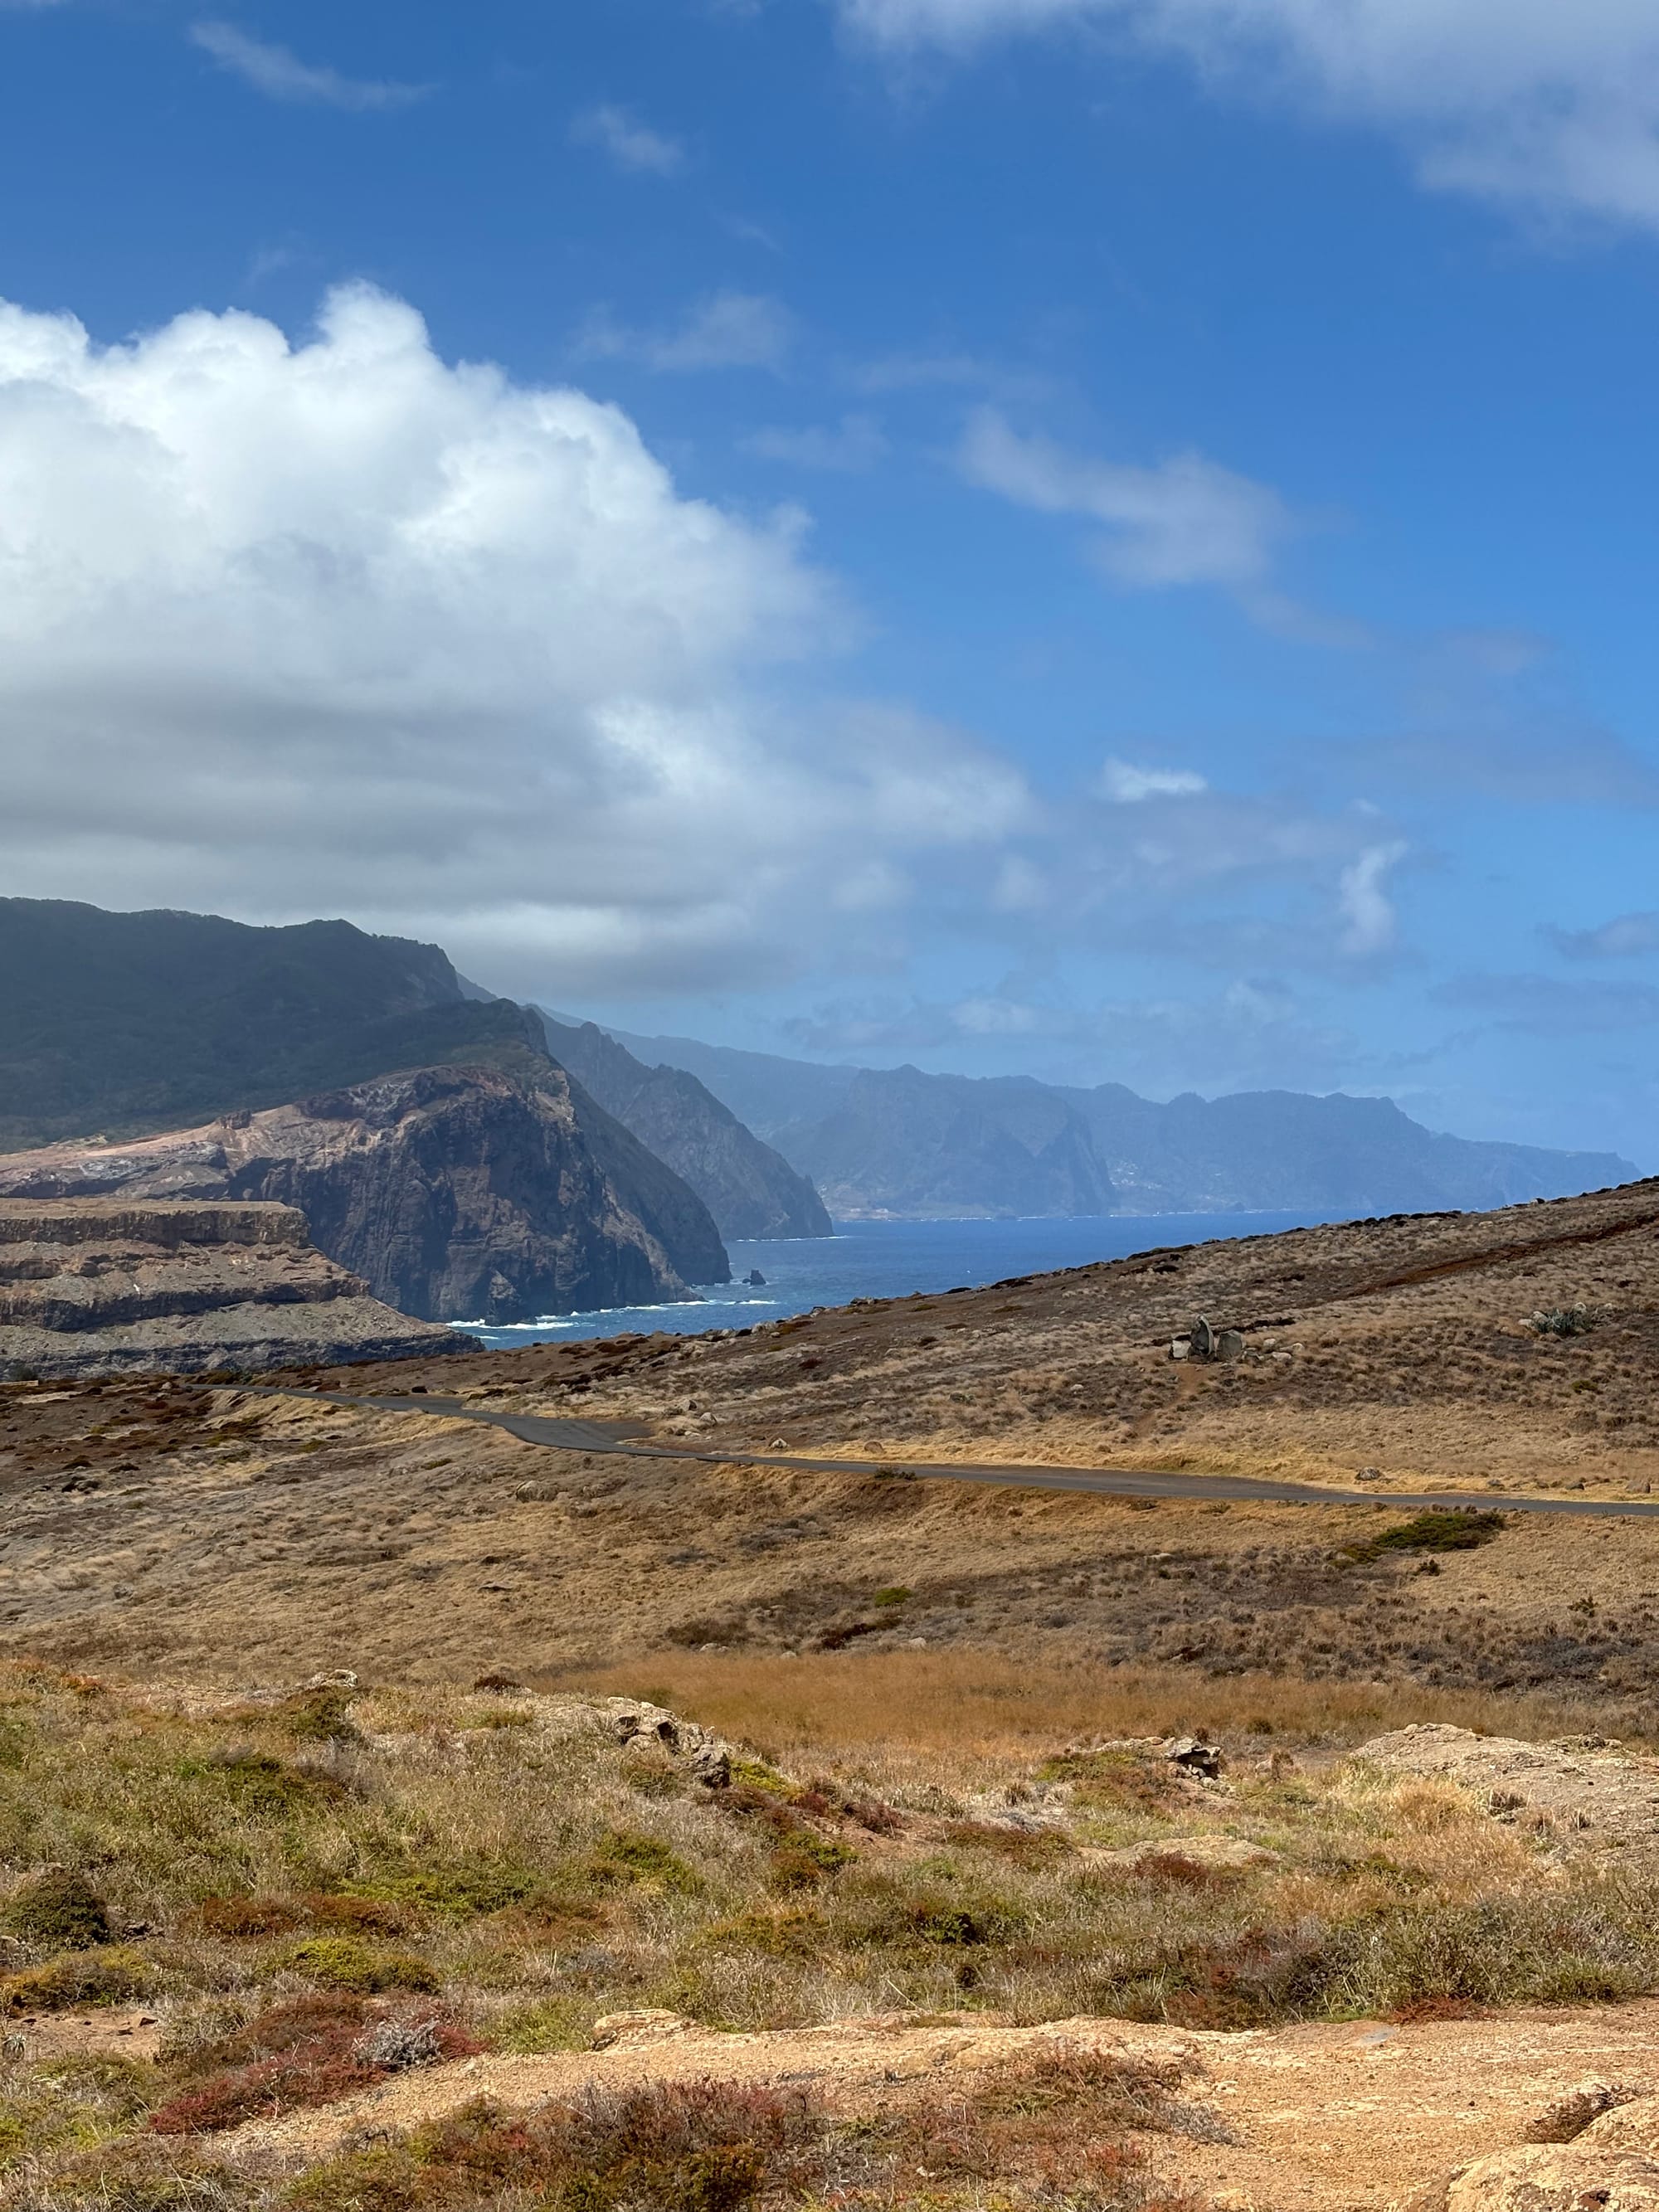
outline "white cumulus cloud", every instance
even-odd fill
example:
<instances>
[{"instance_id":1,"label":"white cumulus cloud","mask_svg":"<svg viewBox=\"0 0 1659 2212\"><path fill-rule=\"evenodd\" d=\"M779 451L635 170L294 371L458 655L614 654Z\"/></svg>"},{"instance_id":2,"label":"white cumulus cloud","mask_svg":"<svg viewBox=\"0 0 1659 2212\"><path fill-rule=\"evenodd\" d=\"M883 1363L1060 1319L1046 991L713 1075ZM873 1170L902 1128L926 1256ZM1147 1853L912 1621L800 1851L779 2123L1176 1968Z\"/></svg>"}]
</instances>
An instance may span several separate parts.
<instances>
[{"instance_id":1,"label":"white cumulus cloud","mask_svg":"<svg viewBox=\"0 0 1659 2212\"><path fill-rule=\"evenodd\" d=\"M434 936L502 988L553 993L738 984L818 955L824 903L848 882L901 884L1007 836L1030 812L1018 772L957 732L892 707L782 704L784 662L834 650L847 629L835 587L803 560L795 523L753 521L682 495L624 413L574 390L523 386L494 367L441 360L413 308L374 289L337 291L304 343L252 314L195 312L123 345L99 346L75 319L0 304L0 873L9 893L214 908L256 919L342 913L368 926Z\"/></svg>"},{"instance_id":2,"label":"white cumulus cloud","mask_svg":"<svg viewBox=\"0 0 1659 2212\"><path fill-rule=\"evenodd\" d=\"M1315 112L1385 129L1405 143L1424 182L1555 212L1576 212L1659 227L1659 14L1649 0L835 0L842 17L859 34L891 47L925 41L963 50L996 34L1037 32L1070 21L1099 24L1192 60L1207 85L1257 97L1266 89Z\"/></svg>"}]
</instances>

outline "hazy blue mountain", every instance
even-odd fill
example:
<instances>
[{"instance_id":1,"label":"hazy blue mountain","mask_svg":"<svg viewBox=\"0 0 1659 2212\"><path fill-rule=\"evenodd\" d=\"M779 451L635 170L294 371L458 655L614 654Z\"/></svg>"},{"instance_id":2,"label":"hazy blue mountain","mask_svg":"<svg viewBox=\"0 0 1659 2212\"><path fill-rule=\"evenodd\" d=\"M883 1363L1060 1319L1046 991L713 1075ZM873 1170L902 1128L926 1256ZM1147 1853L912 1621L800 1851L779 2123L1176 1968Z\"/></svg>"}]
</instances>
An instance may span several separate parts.
<instances>
[{"instance_id":1,"label":"hazy blue mountain","mask_svg":"<svg viewBox=\"0 0 1659 2212\"><path fill-rule=\"evenodd\" d=\"M610 1032L639 1057L685 1066L799 1171L811 1177L833 1215L913 1218L1302 1210L1352 1213L1480 1209L1603 1187L1635 1178L1637 1169L1620 1157L1460 1139L1425 1130L1387 1099L1269 1091L1149 1102L1118 1084L1090 1088L1049 1085L1028 1079L984 1079L812 1064L678 1039Z\"/></svg>"},{"instance_id":2,"label":"hazy blue mountain","mask_svg":"<svg viewBox=\"0 0 1659 2212\"><path fill-rule=\"evenodd\" d=\"M811 1182L757 1136L689 1070L665 1065L647 1066L611 1035L592 1024L573 1025L542 1013L550 1051L599 1103L699 1195L726 1238L823 1237L834 1233L830 1219Z\"/></svg>"}]
</instances>

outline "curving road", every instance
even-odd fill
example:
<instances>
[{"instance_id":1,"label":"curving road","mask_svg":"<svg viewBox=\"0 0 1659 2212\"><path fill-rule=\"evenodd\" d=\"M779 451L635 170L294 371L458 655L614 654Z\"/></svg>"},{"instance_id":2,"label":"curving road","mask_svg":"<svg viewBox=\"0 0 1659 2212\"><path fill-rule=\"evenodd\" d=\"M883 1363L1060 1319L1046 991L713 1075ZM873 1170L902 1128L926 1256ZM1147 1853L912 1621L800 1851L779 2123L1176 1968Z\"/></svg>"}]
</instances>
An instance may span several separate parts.
<instances>
[{"instance_id":1,"label":"curving road","mask_svg":"<svg viewBox=\"0 0 1659 2212\"><path fill-rule=\"evenodd\" d=\"M371 1396L291 1389L270 1393L386 1411L433 1414L495 1426L528 1443L556 1449L719 1465L753 1466L908 1480L922 1479L1105 1495L1310 1504L1385 1504L1394 1507L1491 1510L1582 1516L1659 1516L1659 1499L1584 1499L1487 1492L1382 1492L1220 1475L1028 1466L874 1461L693 1449L642 1442L643 1425L501 1413L433 1395Z\"/></svg>"}]
</instances>

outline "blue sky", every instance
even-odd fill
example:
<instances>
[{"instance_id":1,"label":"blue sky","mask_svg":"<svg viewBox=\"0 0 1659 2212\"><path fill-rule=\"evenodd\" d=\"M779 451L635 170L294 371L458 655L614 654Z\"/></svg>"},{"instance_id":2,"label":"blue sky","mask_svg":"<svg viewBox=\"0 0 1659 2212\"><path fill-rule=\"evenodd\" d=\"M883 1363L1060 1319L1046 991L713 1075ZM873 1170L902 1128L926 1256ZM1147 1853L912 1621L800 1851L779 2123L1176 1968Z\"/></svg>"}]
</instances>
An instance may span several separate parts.
<instances>
[{"instance_id":1,"label":"blue sky","mask_svg":"<svg viewBox=\"0 0 1659 2212\"><path fill-rule=\"evenodd\" d=\"M823 1056L1206 1091L1261 1086L1387 1091L1433 1127L1659 1158L1659 885L1654 882L1654 370L1659 311L1659 18L1625 0L604 0L193 8L156 0L0 4L0 721L8 772L0 848L10 890L287 919L323 911L441 941L482 981L625 1025Z\"/></svg>"}]
</instances>

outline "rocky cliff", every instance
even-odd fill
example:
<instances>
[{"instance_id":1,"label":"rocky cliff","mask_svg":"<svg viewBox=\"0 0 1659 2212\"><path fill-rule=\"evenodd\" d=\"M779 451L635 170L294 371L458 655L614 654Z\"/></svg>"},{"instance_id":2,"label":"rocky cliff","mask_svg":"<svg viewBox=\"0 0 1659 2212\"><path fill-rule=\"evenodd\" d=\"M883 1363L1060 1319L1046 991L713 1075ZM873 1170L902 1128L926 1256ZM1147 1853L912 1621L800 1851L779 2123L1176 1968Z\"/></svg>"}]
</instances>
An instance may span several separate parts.
<instances>
[{"instance_id":1,"label":"rocky cliff","mask_svg":"<svg viewBox=\"0 0 1659 2212\"><path fill-rule=\"evenodd\" d=\"M404 1072L285 1106L119 1146L61 1146L0 1160L0 1196L40 1200L119 1192L125 1198L218 1198L278 1201L301 1209L322 1253L360 1275L387 1304L430 1319L513 1322L545 1313L685 1298L690 1281L729 1280L729 1264L713 1220L690 1191L557 1067L525 1054L520 1069L453 1066Z\"/></svg>"},{"instance_id":2,"label":"rocky cliff","mask_svg":"<svg viewBox=\"0 0 1659 2212\"><path fill-rule=\"evenodd\" d=\"M368 1295L366 1285L313 1249L301 1213L281 1205L134 1200L0 1199L0 1378L55 1379L128 1373L192 1373L402 1358L471 1349L469 1340L398 1314Z\"/></svg>"},{"instance_id":3,"label":"rocky cliff","mask_svg":"<svg viewBox=\"0 0 1659 2212\"><path fill-rule=\"evenodd\" d=\"M752 1239L829 1237L834 1226L813 1183L754 1134L690 1073L667 1065L647 1066L594 1024L566 1025L543 1013L549 1049L599 1103L699 1195L726 1237Z\"/></svg>"}]
</instances>

